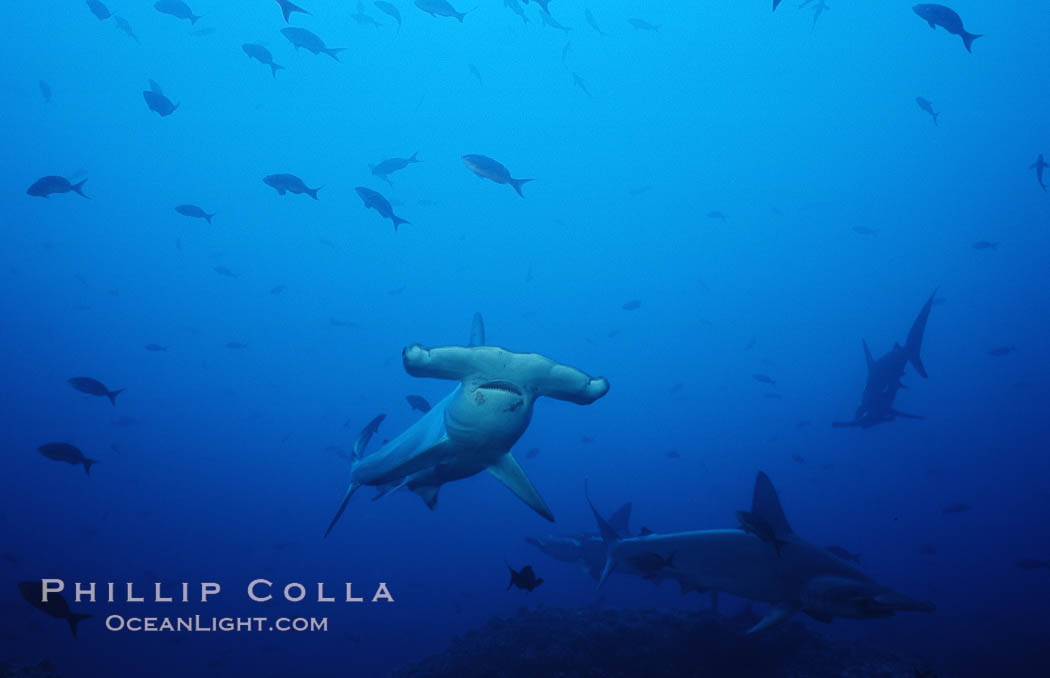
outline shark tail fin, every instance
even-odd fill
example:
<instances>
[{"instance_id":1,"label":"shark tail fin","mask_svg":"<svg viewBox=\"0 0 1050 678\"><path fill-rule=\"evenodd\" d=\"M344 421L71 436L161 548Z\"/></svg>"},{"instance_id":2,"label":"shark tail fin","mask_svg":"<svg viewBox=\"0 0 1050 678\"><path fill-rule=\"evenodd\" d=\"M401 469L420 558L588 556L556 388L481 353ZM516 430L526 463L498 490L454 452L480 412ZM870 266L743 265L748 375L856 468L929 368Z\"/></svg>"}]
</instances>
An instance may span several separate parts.
<instances>
[{"instance_id":1,"label":"shark tail fin","mask_svg":"<svg viewBox=\"0 0 1050 678\"><path fill-rule=\"evenodd\" d=\"M394 224L395 232L398 230L398 226L402 224L411 224L411 222L407 220L401 218L396 215L392 215L392 220Z\"/></svg>"},{"instance_id":2,"label":"shark tail fin","mask_svg":"<svg viewBox=\"0 0 1050 678\"><path fill-rule=\"evenodd\" d=\"M275 78L278 70L284 70L285 67L275 63L269 63L272 73L272 77Z\"/></svg>"},{"instance_id":3,"label":"shark tail fin","mask_svg":"<svg viewBox=\"0 0 1050 678\"><path fill-rule=\"evenodd\" d=\"M116 397L126 389L118 389L116 390L107 392L106 395L110 400L115 407Z\"/></svg>"},{"instance_id":4,"label":"shark tail fin","mask_svg":"<svg viewBox=\"0 0 1050 678\"><path fill-rule=\"evenodd\" d=\"M325 187L321 186L313 189L306 188L305 192L314 200L318 200L317 193Z\"/></svg>"},{"instance_id":5,"label":"shark tail fin","mask_svg":"<svg viewBox=\"0 0 1050 678\"><path fill-rule=\"evenodd\" d=\"M606 561L598 580L599 589L615 568L615 562L612 553L612 546L619 542L620 538L616 531L600 514L594 506L589 495L589 485L585 479L585 497L598 525L600 534L606 549Z\"/></svg>"},{"instance_id":6,"label":"shark tail fin","mask_svg":"<svg viewBox=\"0 0 1050 678\"><path fill-rule=\"evenodd\" d=\"M938 290L935 289L920 311L909 332L905 346L908 358L918 373L924 378L928 377L927 373L922 363L920 353L923 339L928 317Z\"/></svg>"},{"instance_id":7,"label":"shark tail fin","mask_svg":"<svg viewBox=\"0 0 1050 678\"><path fill-rule=\"evenodd\" d=\"M474 312L468 346L472 347L477 346L484 346L486 342L485 335L485 327L482 315L478 312Z\"/></svg>"},{"instance_id":8,"label":"shark tail fin","mask_svg":"<svg viewBox=\"0 0 1050 678\"><path fill-rule=\"evenodd\" d=\"M760 471L756 477L751 512L761 517L773 528L774 534L778 538L794 534L787 520L774 487L767 475Z\"/></svg>"},{"instance_id":9,"label":"shark tail fin","mask_svg":"<svg viewBox=\"0 0 1050 678\"><path fill-rule=\"evenodd\" d=\"M82 462L86 474L90 476L90 469L92 465L98 463L98 460L84 458Z\"/></svg>"},{"instance_id":10,"label":"shark tail fin","mask_svg":"<svg viewBox=\"0 0 1050 678\"><path fill-rule=\"evenodd\" d=\"M330 523L324 535L326 537L330 534L332 530L345 511L351 498L360 486L359 484L352 482L351 483L340 507Z\"/></svg>"},{"instance_id":11,"label":"shark tail fin","mask_svg":"<svg viewBox=\"0 0 1050 678\"><path fill-rule=\"evenodd\" d=\"M627 502L609 517L608 522L610 526L614 529L616 533L622 537L630 536L629 525L629 521L632 508L632 502Z\"/></svg>"},{"instance_id":12,"label":"shark tail fin","mask_svg":"<svg viewBox=\"0 0 1050 678\"><path fill-rule=\"evenodd\" d=\"M973 41L978 38L983 37L981 34L974 34L963 32L961 37L968 52L972 52L972 49L971 49Z\"/></svg>"},{"instance_id":13,"label":"shark tail fin","mask_svg":"<svg viewBox=\"0 0 1050 678\"><path fill-rule=\"evenodd\" d=\"M862 339L862 343L867 367L870 375L870 373L875 363L875 362L870 351L870 349L865 340Z\"/></svg>"},{"instance_id":14,"label":"shark tail fin","mask_svg":"<svg viewBox=\"0 0 1050 678\"><path fill-rule=\"evenodd\" d=\"M68 617L66 619L75 639L77 636L77 627L80 622L93 616L94 615L70 612Z\"/></svg>"}]
</instances>

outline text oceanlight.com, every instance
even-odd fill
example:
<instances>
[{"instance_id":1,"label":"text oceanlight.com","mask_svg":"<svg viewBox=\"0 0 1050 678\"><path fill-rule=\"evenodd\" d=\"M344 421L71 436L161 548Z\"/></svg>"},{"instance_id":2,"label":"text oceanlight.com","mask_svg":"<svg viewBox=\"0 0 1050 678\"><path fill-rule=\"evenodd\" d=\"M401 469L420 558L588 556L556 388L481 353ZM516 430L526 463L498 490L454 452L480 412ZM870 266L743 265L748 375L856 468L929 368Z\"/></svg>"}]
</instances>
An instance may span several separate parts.
<instances>
[{"instance_id":1,"label":"text oceanlight.com","mask_svg":"<svg viewBox=\"0 0 1050 678\"><path fill-rule=\"evenodd\" d=\"M204 617L197 615L186 617L126 617L119 615L111 615L106 618L106 630L117 632L328 632L328 618L294 618L280 617L272 620L267 617Z\"/></svg>"}]
</instances>

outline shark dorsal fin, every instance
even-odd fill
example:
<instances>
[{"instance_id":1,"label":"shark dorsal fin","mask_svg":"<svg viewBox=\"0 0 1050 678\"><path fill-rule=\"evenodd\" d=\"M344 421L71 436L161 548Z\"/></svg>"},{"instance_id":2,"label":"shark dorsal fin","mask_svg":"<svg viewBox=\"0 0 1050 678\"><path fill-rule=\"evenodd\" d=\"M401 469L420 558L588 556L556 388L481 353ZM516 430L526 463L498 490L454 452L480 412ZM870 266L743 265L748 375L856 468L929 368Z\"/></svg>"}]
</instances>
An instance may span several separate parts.
<instances>
[{"instance_id":1,"label":"shark dorsal fin","mask_svg":"<svg viewBox=\"0 0 1050 678\"><path fill-rule=\"evenodd\" d=\"M484 346L486 342L485 335L485 328L483 318L479 312L475 312L473 317L469 342L468 346L472 347L477 346Z\"/></svg>"},{"instance_id":2,"label":"shark dorsal fin","mask_svg":"<svg viewBox=\"0 0 1050 678\"><path fill-rule=\"evenodd\" d=\"M870 374L875 363L869 348L866 342L866 340L862 340L862 343L867 367Z\"/></svg>"},{"instance_id":3,"label":"shark dorsal fin","mask_svg":"<svg viewBox=\"0 0 1050 678\"><path fill-rule=\"evenodd\" d=\"M794 534L787 520L780 503L776 490L767 475L763 472L759 472L756 478L751 512L759 516L767 522L773 529L776 537L782 537Z\"/></svg>"},{"instance_id":4,"label":"shark dorsal fin","mask_svg":"<svg viewBox=\"0 0 1050 678\"><path fill-rule=\"evenodd\" d=\"M632 508L632 503L628 502L623 505L614 513L609 517L608 522L611 527L622 537L630 536L629 525L629 521Z\"/></svg>"}]
</instances>

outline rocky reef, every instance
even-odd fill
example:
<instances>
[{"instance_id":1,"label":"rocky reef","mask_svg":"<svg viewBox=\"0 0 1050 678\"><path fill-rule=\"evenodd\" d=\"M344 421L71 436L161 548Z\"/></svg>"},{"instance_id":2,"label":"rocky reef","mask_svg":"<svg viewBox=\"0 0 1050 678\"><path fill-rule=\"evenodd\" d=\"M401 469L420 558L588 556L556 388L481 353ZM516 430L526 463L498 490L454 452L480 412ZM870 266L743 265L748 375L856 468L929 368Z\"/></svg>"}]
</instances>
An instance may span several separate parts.
<instances>
[{"instance_id":1,"label":"rocky reef","mask_svg":"<svg viewBox=\"0 0 1050 678\"><path fill-rule=\"evenodd\" d=\"M486 625L456 638L442 654L434 655L394 673L396 678L695 678L702 676L744 678L908 678L936 676L920 660L899 657L874 648L832 643L795 621L749 636L745 632L758 618L748 614L728 618L714 613L679 610L592 609L541 609L521 609L515 616L491 619Z\"/></svg>"}]
</instances>

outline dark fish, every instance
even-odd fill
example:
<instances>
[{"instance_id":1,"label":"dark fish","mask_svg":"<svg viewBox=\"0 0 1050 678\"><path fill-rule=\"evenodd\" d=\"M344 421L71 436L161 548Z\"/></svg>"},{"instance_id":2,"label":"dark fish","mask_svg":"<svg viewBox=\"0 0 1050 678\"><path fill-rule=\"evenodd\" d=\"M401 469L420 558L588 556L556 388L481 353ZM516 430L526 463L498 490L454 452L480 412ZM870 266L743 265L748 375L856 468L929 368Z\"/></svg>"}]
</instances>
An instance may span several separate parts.
<instances>
[{"instance_id":1,"label":"dark fish","mask_svg":"<svg viewBox=\"0 0 1050 678\"><path fill-rule=\"evenodd\" d=\"M406 400L412 409L425 413L430 412L431 406L426 399L418 395L406 395Z\"/></svg>"},{"instance_id":2,"label":"dark fish","mask_svg":"<svg viewBox=\"0 0 1050 678\"><path fill-rule=\"evenodd\" d=\"M953 503L943 508L942 512L946 514L962 513L970 511L973 507L969 505L964 503Z\"/></svg>"},{"instance_id":3,"label":"dark fish","mask_svg":"<svg viewBox=\"0 0 1050 678\"><path fill-rule=\"evenodd\" d=\"M467 12L459 12L446 0L415 0L415 4L418 8L434 17L455 17L461 24Z\"/></svg>"},{"instance_id":4,"label":"dark fish","mask_svg":"<svg viewBox=\"0 0 1050 678\"><path fill-rule=\"evenodd\" d=\"M185 204L183 205L175 206L175 211L181 215L193 218L201 218L206 220L210 225L212 219L215 215L215 213L208 214L201 208L195 205Z\"/></svg>"},{"instance_id":5,"label":"dark fish","mask_svg":"<svg viewBox=\"0 0 1050 678\"><path fill-rule=\"evenodd\" d=\"M228 268L224 266L218 266L213 267L213 271L222 276L234 278L238 276Z\"/></svg>"},{"instance_id":6,"label":"dark fish","mask_svg":"<svg viewBox=\"0 0 1050 678\"><path fill-rule=\"evenodd\" d=\"M528 450L525 455L527 459L533 459L539 456L540 452L541 452L540 448L533 447Z\"/></svg>"},{"instance_id":7,"label":"dark fish","mask_svg":"<svg viewBox=\"0 0 1050 678\"><path fill-rule=\"evenodd\" d=\"M275 0L280 5L284 19L285 19L286 23L289 22L290 13L296 12L308 15L311 13L287 0Z\"/></svg>"},{"instance_id":8,"label":"dark fish","mask_svg":"<svg viewBox=\"0 0 1050 678\"><path fill-rule=\"evenodd\" d=\"M521 188L525 183L532 181L532 179L517 179L513 178L507 168L497 161L484 155L468 154L460 158L466 167L479 177L490 180L498 184L507 184L512 186L519 196L524 197Z\"/></svg>"},{"instance_id":9,"label":"dark fish","mask_svg":"<svg viewBox=\"0 0 1050 678\"><path fill-rule=\"evenodd\" d=\"M240 342L234 342L232 341L225 344L226 349L234 349L234 350L247 348L247 345Z\"/></svg>"},{"instance_id":10,"label":"dark fish","mask_svg":"<svg viewBox=\"0 0 1050 678\"><path fill-rule=\"evenodd\" d=\"M577 73L573 72L572 74L574 85L580 89L590 98L591 95L585 83L581 77Z\"/></svg>"},{"instance_id":11,"label":"dark fish","mask_svg":"<svg viewBox=\"0 0 1050 678\"><path fill-rule=\"evenodd\" d=\"M670 393L673 394L677 393L682 390L684 384L681 382L677 382L671 386L669 390Z\"/></svg>"},{"instance_id":12,"label":"dark fish","mask_svg":"<svg viewBox=\"0 0 1050 678\"><path fill-rule=\"evenodd\" d=\"M522 6L517 0L504 0L504 5L522 19L523 23L528 23L528 19Z\"/></svg>"},{"instance_id":13,"label":"dark fish","mask_svg":"<svg viewBox=\"0 0 1050 678\"><path fill-rule=\"evenodd\" d=\"M135 425L138 421L136 419L127 415L123 415L117 419L112 421L112 425L119 427L127 427ZM119 450L114 442L111 448L119 452Z\"/></svg>"},{"instance_id":14,"label":"dark fish","mask_svg":"<svg viewBox=\"0 0 1050 678\"><path fill-rule=\"evenodd\" d=\"M480 85L484 87L484 82L480 73L477 67L472 63L468 65L469 73L475 77L478 81Z\"/></svg>"},{"instance_id":15,"label":"dark fish","mask_svg":"<svg viewBox=\"0 0 1050 678\"><path fill-rule=\"evenodd\" d=\"M272 174L263 178L263 182L277 191L279 195L284 195L289 192L295 194L306 194L317 201L317 193L322 187L311 189L297 176L289 174Z\"/></svg>"},{"instance_id":16,"label":"dark fish","mask_svg":"<svg viewBox=\"0 0 1050 678\"><path fill-rule=\"evenodd\" d=\"M757 336L752 336L745 347L744 350L749 350L753 349L757 341Z\"/></svg>"},{"instance_id":17,"label":"dark fish","mask_svg":"<svg viewBox=\"0 0 1050 678\"><path fill-rule=\"evenodd\" d=\"M995 357L1001 357L1006 356L1012 353L1017 349L1013 346L1001 346L999 347L995 347L987 351L987 355Z\"/></svg>"},{"instance_id":18,"label":"dark fish","mask_svg":"<svg viewBox=\"0 0 1050 678\"><path fill-rule=\"evenodd\" d=\"M644 19L636 18L629 18L628 21L636 30L659 31L659 26L652 24Z\"/></svg>"},{"instance_id":19,"label":"dark fish","mask_svg":"<svg viewBox=\"0 0 1050 678\"><path fill-rule=\"evenodd\" d=\"M642 574L646 578L651 578L658 574L662 569L674 569L673 560L676 554L672 553L669 557L664 557L657 553L651 552L647 552L632 557L628 559L628 563Z\"/></svg>"},{"instance_id":20,"label":"dark fish","mask_svg":"<svg viewBox=\"0 0 1050 678\"><path fill-rule=\"evenodd\" d=\"M997 249L999 242L991 242L982 240L974 243L972 248L979 250L993 249Z\"/></svg>"},{"instance_id":21,"label":"dark fish","mask_svg":"<svg viewBox=\"0 0 1050 678\"><path fill-rule=\"evenodd\" d=\"M676 459L681 458L681 454L673 449L669 451L665 452L664 456L671 459Z\"/></svg>"},{"instance_id":22,"label":"dark fish","mask_svg":"<svg viewBox=\"0 0 1050 678\"><path fill-rule=\"evenodd\" d=\"M403 293L408 286L404 286L387 291L387 294L391 296L397 296Z\"/></svg>"},{"instance_id":23,"label":"dark fish","mask_svg":"<svg viewBox=\"0 0 1050 678\"><path fill-rule=\"evenodd\" d=\"M112 14L108 8L99 0L87 0L86 3L90 11L100 20L104 20L112 16Z\"/></svg>"},{"instance_id":24,"label":"dark fish","mask_svg":"<svg viewBox=\"0 0 1050 678\"><path fill-rule=\"evenodd\" d=\"M104 384L95 379L87 377L73 377L66 381L76 390L91 395L108 397L114 406L116 397L126 389L120 389L113 391L109 391Z\"/></svg>"},{"instance_id":25,"label":"dark fish","mask_svg":"<svg viewBox=\"0 0 1050 678\"><path fill-rule=\"evenodd\" d=\"M797 422L796 427L797 428L803 428L808 427L812 425L812 423L810 420L806 419L807 420L801 420Z\"/></svg>"},{"instance_id":26,"label":"dark fish","mask_svg":"<svg viewBox=\"0 0 1050 678\"><path fill-rule=\"evenodd\" d=\"M383 0L377 0L373 3L379 10L395 19L398 25L398 34L402 25L402 18L397 7L390 3Z\"/></svg>"},{"instance_id":27,"label":"dark fish","mask_svg":"<svg viewBox=\"0 0 1050 678\"><path fill-rule=\"evenodd\" d=\"M86 458L80 450L71 444L65 443L48 443L37 448L39 453L51 460L64 462L75 465L79 464L83 465L86 474L90 475L90 468L93 464L98 463L97 460Z\"/></svg>"},{"instance_id":28,"label":"dark fish","mask_svg":"<svg viewBox=\"0 0 1050 678\"><path fill-rule=\"evenodd\" d=\"M728 220L726 215L719 211L710 211L706 216L711 219L718 219L724 221L724 222Z\"/></svg>"},{"instance_id":29,"label":"dark fish","mask_svg":"<svg viewBox=\"0 0 1050 678\"><path fill-rule=\"evenodd\" d=\"M116 27L137 42L139 42L139 38L135 33L132 27L128 21L122 17L114 14L113 17Z\"/></svg>"},{"instance_id":30,"label":"dark fish","mask_svg":"<svg viewBox=\"0 0 1050 678\"><path fill-rule=\"evenodd\" d=\"M510 581L506 590L515 587L531 592L536 588L543 583L544 579L536 577L531 565L527 565L517 572L507 564L508 569L510 572Z\"/></svg>"},{"instance_id":31,"label":"dark fish","mask_svg":"<svg viewBox=\"0 0 1050 678\"><path fill-rule=\"evenodd\" d=\"M792 459L796 462L800 464L806 464L805 458L801 455L797 453L792 453Z\"/></svg>"},{"instance_id":32,"label":"dark fish","mask_svg":"<svg viewBox=\"0 0 1050 678\"><path fill-rule=\"evenodd\" d=\"M13 565L18 564L19 560L13 553L8 552L0 553L0 559L1 559Z\"/></svg>"},{"instance_id":33,"label":"dark fish","mask_svg":"<svg viewBox=\"0 0 1050 678\"><path fill-rule=\"evenodd\" d=\"M215 33L216 29L212 27L207 27L198 29L191 32L190 35L196 37L206 37L211 35Z\"/></svg>"},{"instance_id":34,"label":"dark fish","mask_svg":"<svg viewBox=\"0 0 1050 678\"><path fill-rule=\"evenodd\" d=\"M916 98L916 102L921 109L931 115L934 123L936 126L939 115L940 114L934 111L932 103L921 96Z\"/></svg>"},{"instance_id":35,"label":"dark fish","mask_svg":"<svg viewBox=\"0 0 1050 678\"><path fill-rule=\"evenodd\" d=\"M150 343L145 346L146 350L154 352L167 352L167 347L158 344Z\"/></svg>"},{"instance_id":36,"label":"dark fish","mask_svg":"<svg viewBox=\"0 0 1050 678\"><path fill-rule=\"evenodd\" d=\"M861 565L860 558L862 554L858 553L855 554L839 546L827 546L826 550L836 556L844 560L854 562L858 565Z\"/></svg>"},{"instance_id":37,"label":"dark fish","mask_svg":"<svg viewBox=\"0 0 1050 678\"><path fill-rule=\"evenodd\" d=\"M933 30L939 25L951 34L960 36L966 49L970 53L973 41L983 35L969 33L964 29L962 20L956 12L945 6L937 4L918 4L913 7L913 11L921 18L927 22Z\"/></svg>"},{"instance_id":38,"label":"dark fish","mask_svg":"<svg viewBox=\"0 0 1050 678\"><path fill-rule=\"evenodd\" d=\"M859 235L864 236L877 236L878 233L877 230L864 226L856 226L851 229Z\"/></svg>"},{"instance_id":39,"label":"dark fish","mask_svg":"<svg viewBox=\"0 0 1050 678\"><path fill-rule=\"evenodd\" d=\"M350 15L359 25L371 25L378 28L382 25L365 12L362 2L359 0L357 4L356 12Z\"/></svg>"},{"instance_id":40,"label":"dark fish","mask_svg":"<svg viewBox=\"0 0 1050 678\"><path fill-rule=\"evenodd\" d=\"M250 58L254 59L270 67L272 75L275 78L277 71L286 68L275 63L273 59L272 55L268 49L261 45L252 43L244 43L241 48L246 54Z\"/></svg>"},{"instance_id":41,"label":"dark fish","mask_svg":"<svg viewBox=\"0 0 1050 678\"><path fill-rule=\"evenodd\" d=\"M301 48L306 50L316 55L323 53L328 55L338 62L338 53L345 50L345 48L331 48L327 47L321 38L312 32L301 28L289 27L280 30L281 32L298 51Z\"/></svg>"},{"instance_id":42,"label":"dark fish","mask_svg":"<svg viewBox=\"0 0 1050 678\"><path fill-rule=\"evenodd\" d=\"M1035 169L1038 183L1045 192L1047 188L1043 178L1045 168L1049 165L1045 161L1043 155L1039 154L1037 161L1030 166L1029 169Z\"/></svg>"},{"instance_id":43,"label":"dark fish","mask_svg":"<svg viewBox=\"0 0 1050 678\"><path fill-rule=\"evenodd\" d=\"M39 581L25 581L18 584L19 591L24 599L34 607L55 618L66 620L74 637L77 635L77 624L93 616L89 614L81 614L72 612L63 596L57 593L48 593L46 603L44 599L43 584Z\"/></svg>"},{"instance_id":44,"label":"dark fish","mask_svg":"<svg viewBox=\"0 0 1050 678\"><path fill-rule=\"evenodd\" d=\"M585 8L585 18L587 22L599 35L603 37L607 35L605 32L601 30L589 8Z\"/></svg>"},{"instance_id":45,"label":"dark fish","mask_svg":"<svg viewBox=\"0 0 1050 678\"><path fill-rule=\"evenodd\" d=\"M331 317L330 322L331 325L337 327L343 327L355 329L359 329L362 327L358 323L351 321L347 321Z\"/></svg>"},{"instance_id":46,"label":"dark fish","mask_svg":"<svg viewBox=\"0 0 1050 678\"><path fill-rule=\"evenodd\" d=\"M87 180L87 178L75 184L73 184L68 180L63 177L51 175L43 177L34 182L26 191L27 195L46 198L50 195L58 193L74 192L85 198L91 199L83 193L82 189Z\"/></svg>"},{"instance_id":47,"label":"dark fish","mask_svg":"<svg viewBox=\"0 0 1050 678\"><path fill-rule=\"evenodd\" d=\"M585 435L581 437L581 443L586 444L591 444L595 442L595 440L593 437Z\"/></svg>"},{"instance_id":48,"label":"dark fish","mask_svg":"<svg viewBox=\"0 0 1050 678\"><path fill-rule=\"evenodd\" d=\"M389 179L389 175L406 167L409 165L421 162L417 157L418 152L412 154L409 158L392 158L386 159L376 164L369 164L372 175L377 176L390 183Z\"/></svg>"},{"instance_id":49,"label":"dark fish","mask_svg":"<svg viewBox=\"0 0 1050 678\"><path fill-rule=\"evenodd\" d=\"M773 545L778 556L778 558L781 554L781 547L788 544L788 542L778 539L774 529L763 517L754 513L742 511L737 511L736 515L740 523L740 527L746 532L753 534L762 540Z\"/></svg>"},{"instance_id":50,"label":"dark fish","mask_svg":"<svg viewBox=\"0 0 1050 678\"><path fill-rule=\"evenodd\" d=\"M279 284L270 289L270 295L280 295L285 291L286 287L284 284Z\"/></svg>"},{"instance_id":51,"label":"dark fish","mask_svg":"<svg viewBox=\"0 0 1050 678\"><path fill-rule=\"evenodd\" d=\"M639 299L634 299L626 302L621 306L622 310L629 311L633 311L639 309L643 303Z\"/></svg>"},{"instance_id":52,"label":"dark fish","mask_svg":"<svg viewBox=\"0 0 1050 678\"><path fill-rule=\"evenodd\" d=\"M752 375L754 380L758 382L776 386L775 385L775 381L769 376L765 374L757 373Z\"/></svg>"},{"instance_id":53,"label":"dark fish","mask_svg":"<svg viewBox=\"0 0 1050 678\"><path fill-rule=\"evenodd\" d=\"M149 109L157 113L163 118L173 113L178 108L180 104L175 104L167 97L163 93L160 86L154 81L150 79L150 89L143 91L143 96Z\"/></svg>"},{"instance_id":54,"label":"dark fish","mask_svg":"<svg viewBox=\"0 0 1050 678\"><path fill-rule=\"evenodd\" d=\"M401 218L394 214L392 207L387 199L377 192L367 188L358 186L354 189L362 199L365 207L376 210L383 218L390 219L393 223L396 232L400 224L410 224L410 222Z\"/></svg>"},{"instance_id":55,"label":"dark fish","mask_svg":"<svg viewBox=\"0 0 1050 678\"><path fill-rule=\"evenodd\" d=\"M158 0L154 5L155 9L161 13L167 14L179 19L188 19L193 25L201 17L194 14L186 3L181 0Z\"/></svg>"},{"instance_id":56,"label":"dark fish","mask_svg":"<svg viewBox=\"0 0 1050 678\"><path fill-rule=\"evenodd\" d=\"M920 546L920 552L925 555L930 556L936 556L937 552L936 548L930 544L925 543Z\"/></svg>"},{"instance_id":57,"label":"dark fish","mask_svg":"<svg viewBox=\"0 0 1050 678\"><path fill-rule=\"evenodd\" d=\"M51 88L47 82L40 80L38 82L38 86L43 99L45 103L50 103L52 98L52 92Z\"/></svg>"},{"instance_id":58,"label":"dark fish","mask_svg":"<svg viewBox=\"0 0 1050 678\"><path fill-rule=\"evenodd\" d=\"M1021 559L1016 562L1016 566L1021 569L1030 570L1045 568L1050 568L1050 562L1031 559Z\"/></svg>"},{"instance_id":59,"label":"dark fish","mask_svg":"<svg viewBox=\"0 0 1050 678\"><path fill-rule=\"evenodd\" d=\"M564 31L566 33L572 30L571 27L568 27L561 24L548 12L541 12L539 16L543 24L548 27Z\"/></svg>"},{"instance_id":60,"label":"dark fish","mask_svg":"<svg viewBox=\"0 0 1050 678\"><path fill-rule=\"evenodd\" d=\"M775 399L779 400L783 397L781 394L777 393L766 393L762 395L767 399Z\"/></svg>"}]
</instances>

